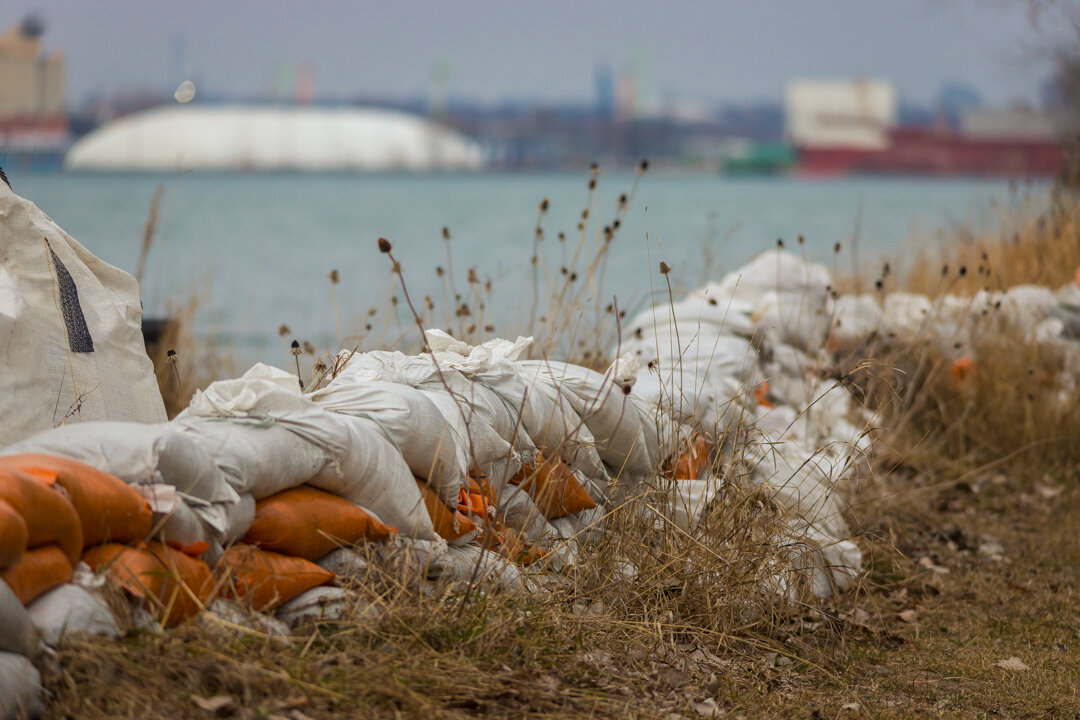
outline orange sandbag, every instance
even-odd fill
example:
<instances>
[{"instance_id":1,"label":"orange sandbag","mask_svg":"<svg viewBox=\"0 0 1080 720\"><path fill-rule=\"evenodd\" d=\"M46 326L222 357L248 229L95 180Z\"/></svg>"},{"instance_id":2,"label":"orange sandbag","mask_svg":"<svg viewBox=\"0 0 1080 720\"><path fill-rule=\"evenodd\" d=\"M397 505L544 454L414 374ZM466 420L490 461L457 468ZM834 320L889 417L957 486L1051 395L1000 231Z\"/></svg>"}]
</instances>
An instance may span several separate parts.
<instances>
[{"instance_id":1,"label":"orange sandbag","mask_svg":"<svg viewBox=\"0 0 1080 720\"><path fill-rule=\"evenodd\" d=\"M451 510L423 480L416 479L417 484L421 492L425 506L430 516L435 530L438 534L449 542L455 541L477 529L476 524L460 511Z\"/></svg>"},{"instance_id":2,"label":"orange sandbag","mask_svg":"<svg viewBox=\"0 0 1080 720\"><path fill-rule=\"evenodd\" d=\"M689 446L677 459L674 477L678 480L696 480L708 465L710 452L708 444L703 435L695 434Z\"/></svg>"},{"instance_id":3,"label":"orange sandbag","mask_svg":"<svg viewBox=\"0 0 1080 720\"><path fill-rule=\"evenodd\" d=\"M768 399L770 389L768 381L766 380L757 385L754 390L754 396L757 404L766 408L771 409L775 408L774 404Z\"/></svg>"},{"instance_id":4,"label":"orange sandbag","mask_svg":"<svg viewBox=\"0 0 1080 720\"><path fill-rule=\"evenodd\" d=\"M81 521L84 547L94 546L105 542L132 543L148 540L152 525L152 513L148 503L138 492L119 478L77 461L43 454L21 454L0 458L0 466L15 467L49 485L56 483L66 490Z\"/></svg>"},{"instance_id":5,"label":"orange sandbag","mask_svg":"<svg viewBox=\"0 0 1080 720\"><path fill-rule=\"evenodd\" d=\"M89 548L81 558L97 572L106 571L130 596L151 602L157 616L167 626L171 626L197 614L211 598L214 588L213 578L208 566L201 561L190 557L159 542L153 541L140 548L111 543Z\"/></svg>"},{"instance_id":6,"label":"orange sandbag","mask_svg":"<svg viewBox=\"0 0 1080 720\"><path fill-rule=\"evenodd\" d=\"M42 594L56 586L69 582L73 576L73 565L64 551L57 546L51 544L28 550L20 561L0 573L0 579L7 583L25 607Z\"/></svg>"},{"instance_id":7,"label":"orange sandbag","mask_svg":"<svg viewBox=\"0 0 1080 720\"><path fill-rule=\"evenodd\" d=\"M486 491L475 477L467 477L468 488L459 489L458 506L458 512L467 515L475 515L485 519L488 515L488 506L494 504L489 496L490 486Z\"/></svg>"},{"instance_id":8,"label":"orange sandbag","mask_svg":"<svg viewBox=\"0 0 1080 720\"><path fill-rule=\"evenodd\" d=\"M977 372L977 366L974 360L969 357L962 357L957 359L953 362L951 370L953 379L956 385L963 385L968 379L975 376Z\"/></svg>"},{"instance_id":9,"label":"orange sandbag","mask_svg":"<svg viewBox=\"0 0 1080 720\"><path fill-rule=\"evenodd\" d=\"M332 582L336 575L305 559L262 550L249 545L237 544L225 552L221 562L222 568L231 573L232 583L226 594L244 598L254 610L261 612L270 610L312 588Z\"/></svg>"},{"instance_id":10,"label":"orange sandbag","mask_svg":"<svg viewBox=\"0 0 1080 720\"><path fill-rule=\"evenodd\" d=\"M309 486L300 486L257 501L254 521L243 539L246 544L257 545L263 549L316 561L342 545L351 545L364 540L383 541L391 536L393 529L379 521L353 502Z\"/></svg>"},{"instance_id":11,"label":"orange sandbag","mask_svg":"<svg viewBox=\"0 0 1080 720\"><path fill-rule=\"evenodd\" d=\"M546 554L542 549L528 541L520 531L509 528L497 521L493 521L489 526L492 532L484 535L486 549L497 553L515 563L526 565L543 558Z\"/></svg>"},{"instance_id":12,"label":"orange sandbag","mask_svg":"<svg viewBox=\"0 0 1080 720\"><path fill-rule=\"evenodd\" d=\"M13 467L0 466L0 499L6 502L23 518L28 532L27 547L32 548L53 543L60 547L68 557L72 566L77 562L83 548L83 537L80 519L67 495L60 489L44 485L33 477Z\"/></svg>"},{"instance_id":13,"label":"orange sandbag","mask_svg":"<svg viewBox=\"0 0 1080 720\"><path fill-rule=\"evenodd\" d=\"M531 473L525 474L520 473L511 479L512 483L519 485L529 493L537 506L547 519L553 519L595 508L596 504L582 485L578 482L569 466L559 458L547 458L537 452L535 468Z\"/></svg>"},{"instance_id":14,"label":"orange sandbag","mask_svg":"<svg viewBox=\"0 0 1080 720\"><path fill-rule=\"evenodd\" d=\"M28 541L28 531L26 523L20 514L6 502L0 499L0 571L10 567L16 563L23 557Z\"/></svg>"}]
</instances>

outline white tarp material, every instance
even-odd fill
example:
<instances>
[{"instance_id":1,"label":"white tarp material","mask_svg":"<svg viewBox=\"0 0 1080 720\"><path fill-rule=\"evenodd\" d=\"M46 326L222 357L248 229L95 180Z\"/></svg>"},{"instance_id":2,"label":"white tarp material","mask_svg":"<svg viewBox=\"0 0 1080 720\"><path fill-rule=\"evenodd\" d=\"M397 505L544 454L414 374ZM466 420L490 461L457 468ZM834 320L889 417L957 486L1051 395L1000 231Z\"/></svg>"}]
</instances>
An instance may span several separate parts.
<instances>
[{"instance_id":1,"label":"white tarp material","mask_svg":"<svg viewBox=\"0 0 1080 720\"><path fill-rule=\"evenodd\" d=\"M35 600L28 608L32 621L46 643L56 647L64 636L86 634L117 638L121 633L110 608L101 596L70 582L53 588Z\"/></svg>"},{"instance_id":2,"label":"white tarp material","mask_svg":"<svg viewBox=\"0 0 1080 720\"><path fill-rule=\"evenodd\" d=\"M137 282L129 275L101 261L61 229L33 203L14 194L5 183L0 183L0 368L0 445L5 445L58 425L101 420L161 422L167 419L151 362L146 354L141 331L142 312Z\"/></svg>"}]
</instances>

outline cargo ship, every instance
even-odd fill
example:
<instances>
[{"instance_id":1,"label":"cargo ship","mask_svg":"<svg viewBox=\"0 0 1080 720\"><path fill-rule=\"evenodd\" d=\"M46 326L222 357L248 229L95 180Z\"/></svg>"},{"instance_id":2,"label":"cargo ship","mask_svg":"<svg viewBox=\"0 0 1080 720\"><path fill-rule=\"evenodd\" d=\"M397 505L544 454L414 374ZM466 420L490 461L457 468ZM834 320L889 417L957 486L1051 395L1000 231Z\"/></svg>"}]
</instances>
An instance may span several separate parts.
<instances>
[{"instance_id":1,"label":"cargo ship","mask_svg":"<svg viewBox=\"0 0 1080 720\"><path fill-rule=\"evenodd\" d=\"M860 174L1034 178L1055 176L1062 167L1063 155L1054 118L1044 113L1026 109L999 110L971 109L961 114L955 127L942 120L931 127L898 126L896 91L886 82L857 81L853 82L803 82L790 84L786 97L787 135L795 150L795 173L803 176L824 177Z\"/></svg>"}]
</instances>

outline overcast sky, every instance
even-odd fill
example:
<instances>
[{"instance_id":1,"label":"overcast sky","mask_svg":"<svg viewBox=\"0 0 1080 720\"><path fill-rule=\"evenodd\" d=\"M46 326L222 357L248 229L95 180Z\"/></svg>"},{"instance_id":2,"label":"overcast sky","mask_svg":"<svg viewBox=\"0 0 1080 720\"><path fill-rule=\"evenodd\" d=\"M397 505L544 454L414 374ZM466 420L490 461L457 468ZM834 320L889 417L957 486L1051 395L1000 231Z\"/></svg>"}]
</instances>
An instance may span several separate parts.
<instances>
[{"instance_id":1,"label":"overcast sky","mask_svg":"<svg viewBox=\"0 0 1080 720\"><path fill-rule=\"evenodd\" d=\"M799 77L881 77L893 80L906 100L928 104L947 80L970 84L992 104L1036 98L1051 66L1039 49L1062 25L1059 18L1045 16L1033 27L1027 0L673 0L565 1L467 0L297 1L283 0L0 0L0 27L7 27L32 9L42 12L48 24L47 47L64 49L69 61L69 99L76 104L94 92L139 88L163 90L188 75L207 93L251 96L271 93L276 69L288 63L311 63L319 97L377 94L401 97L427 95L434 66L448 64L450 97L486 101L514 99L590 101L594 96L594 70L604 63L617 72L637 65L644 96L729 101L779 99L786 80ZM1058 3L1057 15L1077 14L1077 0Z\"/></svg>"}]
</instances>

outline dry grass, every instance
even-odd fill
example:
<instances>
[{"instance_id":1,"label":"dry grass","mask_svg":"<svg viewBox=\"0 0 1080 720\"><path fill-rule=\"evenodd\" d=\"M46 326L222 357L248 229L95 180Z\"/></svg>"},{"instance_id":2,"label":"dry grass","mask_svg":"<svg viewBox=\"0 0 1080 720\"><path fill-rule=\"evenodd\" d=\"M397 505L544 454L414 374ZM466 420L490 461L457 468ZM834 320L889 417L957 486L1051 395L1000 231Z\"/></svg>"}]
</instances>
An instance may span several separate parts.
<instances>
[{"instance_id":1,"label":"dry grass","mask_svg":"<svg viewBox=\"0 0 1080 720\"><path fill-rule=\"evenodd\" d=\"M270 640L202 621L163 635L137 634L120 641L77 641L60 650L58 668L48 678L54 717L466 717L699 717L710 699L728 717L1059 717L1080 715L1080 606L1076 598L1080 555L1072 520L1080 510L1076 465L1080 457L1080 402L1060 395L1061 356L1007 334L987 334L972 345L979 371L958 381L950 360L924 344L907 348L882 340L839 354L835 373L880 414L882 428L873 480L862 482L849 514L867 558L867 570L855 589L829 601L814 601L801 591L789 603L761 590L775 577L789 576L799 557L779 553L774 542L784 516L765 493L751 491L731 463L716 467L729 481L724 496L707 510L704 535L692 538L666 522L664 481L611 512L608 535L583 550L574 573L548 577L545 591L520 596L418 582L373 556L370 573L352 585L357 601L381 608L378 620L312 623L293 641ZM906 281L906 289L958 293L1029 283L1064 284L1080 263L1080 213L1074 200L1061 196L1047 216L1014 239L960 239L945 258L920 260ZM547 282L540 266L537 297L567 298L573 282ZM446 326L466 337L486 335L476 321L459 314ZM601 343L577 345L582 328L572 325L580 360L597 364ZM230 703L214 713L202 709L191 697L227 696ZM996 662L1016 656L1031 669L1003 670ZM538 334L552 320L539 299ZM486 289L477 280L469 289L482 301ZM871 370L850 372L869 358ZM163 388L176 379L159 372Z\"/></svg>"}]
</instances>

